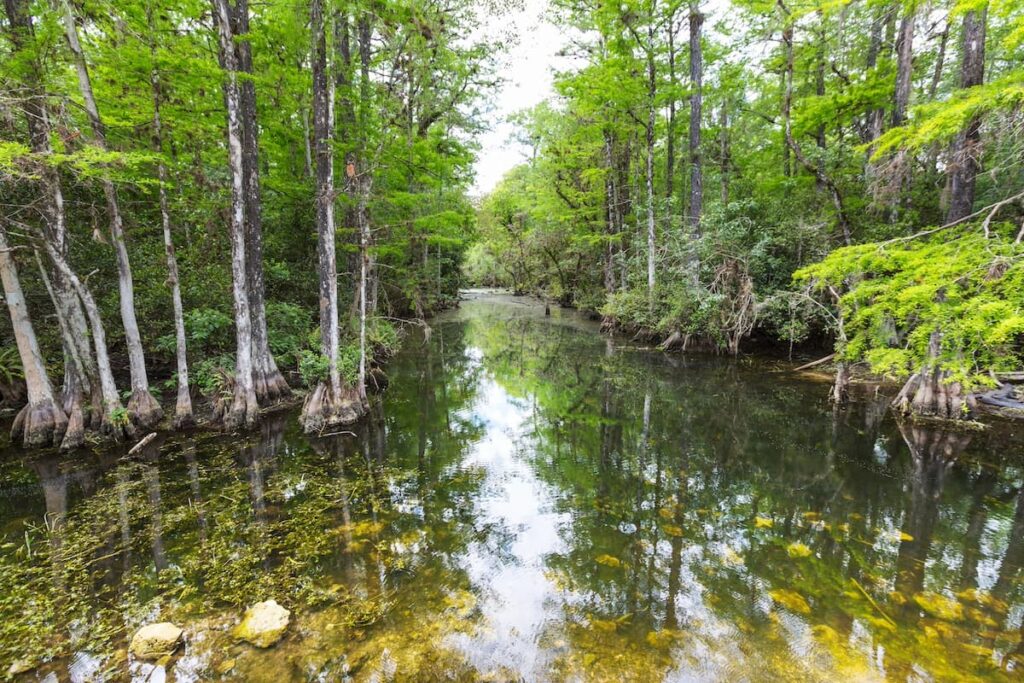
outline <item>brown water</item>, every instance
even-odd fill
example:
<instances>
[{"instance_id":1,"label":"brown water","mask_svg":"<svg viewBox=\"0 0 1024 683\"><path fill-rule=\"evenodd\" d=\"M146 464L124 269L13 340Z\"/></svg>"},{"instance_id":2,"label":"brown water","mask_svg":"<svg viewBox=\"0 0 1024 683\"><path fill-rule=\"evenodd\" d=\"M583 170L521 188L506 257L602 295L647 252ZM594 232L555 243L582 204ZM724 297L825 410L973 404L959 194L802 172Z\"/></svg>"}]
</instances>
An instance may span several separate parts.
<instances>
[{"instance_id":1,"label":"brown water","mask_svg":"<svg viewBox=\"0 0 1024 683\"><path fill-rule=\"evenodd\" d=\"M603 337L580 316L511 297L479 294L433 324L429 341L414 333L389 368L391 386L368 420L347 432L315 440L301 435L291 411L269 418L256 434L226 437L204 433L159 441L134 458L104 451L67 458L7 451L0 468L0 674L19 658L37 665L22 680L246 681L535 680L563 681L1008 680L1023 678L1024 475L1019 440L1009 424L968 436L897 425L885 413L886 400L869 392L847 411L834 413L826 401L827 388L764 362L664 355ZM287 638L267 651L236 643L230 632L246 605L272 597L293 611ZM140 625L164 619L184 626L187 643L173 658L158 664L130 661L126 641Z\"/></svg>"}]
</instances>

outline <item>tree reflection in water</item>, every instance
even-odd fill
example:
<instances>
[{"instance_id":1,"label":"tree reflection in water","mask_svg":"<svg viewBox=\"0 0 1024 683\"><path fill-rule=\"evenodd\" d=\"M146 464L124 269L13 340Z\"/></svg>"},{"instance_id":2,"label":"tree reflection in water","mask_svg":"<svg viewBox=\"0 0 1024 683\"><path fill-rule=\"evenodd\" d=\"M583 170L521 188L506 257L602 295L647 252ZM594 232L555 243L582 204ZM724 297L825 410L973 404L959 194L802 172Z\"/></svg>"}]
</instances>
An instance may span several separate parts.
<instances>
[{"instance_id":1,"label":"tree reflection in water","mask_svg":"<svg viewBox=\"0 0 1024 683\"><path fill-rule=\"evenodd\" d=\"M891 422L884 396L866 395L845 410L832 411L823 388L756 361L660 355L598 334L593 324L572 313L491 296L436 321L428 341L413 332L389 368L390 388L364 421L338 433L310 439L298 432L293 413L270 414L257 431L239 436L196 435L156 441L135 457L35 458L6 466L3 510L22 510L23 520L4 525L7 541L0 554L0 661L31 656L42 662L30 678L66 673L86 652L111 681L151 675L152 668L128 668L119 654L136 625L159 618L185 624L189 640L183 652L167 664L179 680L334 680L346 674L356 680L659 680L1014 679L1022 666L1024 503L1020 461L1001 427L971 435ZM232 643L229 627L247 604L272 596L294 611L289 637L270 651L258 651Z\"/></svg>"}]
</instances>

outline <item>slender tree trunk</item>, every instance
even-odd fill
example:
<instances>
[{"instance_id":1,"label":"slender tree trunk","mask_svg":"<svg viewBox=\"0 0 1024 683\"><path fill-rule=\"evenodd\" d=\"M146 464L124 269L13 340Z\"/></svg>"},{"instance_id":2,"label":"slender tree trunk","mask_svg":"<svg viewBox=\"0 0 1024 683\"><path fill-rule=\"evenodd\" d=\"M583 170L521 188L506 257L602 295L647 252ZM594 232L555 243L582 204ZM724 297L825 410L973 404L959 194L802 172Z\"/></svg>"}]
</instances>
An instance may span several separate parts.
<instances>
[{"instance_id":1,"label":"slender tree trunk","mask_svg":"<svg viewBox=\"0 0 1024 683\"><path fill-rule=\"evenodd\" d=\"M52 263L74 289L83 306L91 328L97 368L103 404L102 416L100 428L101 432L117 440L135 435L135 427L123 407L115 382L109 357L105 331L99 308L88 288L73 271L65 259L50 242L44 240L44 245Z\"/></svg>"},{"instance_id":2,"label":"slender tree trunk","mask_svg":"<svg viewBox=\"0 0 1024 683\"><path fill-rule=\"evenodd\" d=\"M607 130L604 134L604 152L606 171L605 191L606 209L606 245L604 259L604 281L606 297L614 293L616 288L615 277L615 240L619 232L619 226L617 221L619 201L617 183L617 169L615 164L613 148L613 140L611 135Z\"/></svg>"},{"instance_id":3,"label":"slender tree trunk","mask_svg":"<svg viewBox=\"0 0 1024 683\"><path fill-rule=\"evenodd\" d=\"M362 168L357 168L355 178L358 191L358 201L356 212L360 246L359 253L360 265L359 298L358 302L360 351L357 385L357 394L363 411L367 409L366 388L367 360L368 353L366 332L368 279L372 263L370 256L372 241L369 219L369 201L372 188L372 176L369 166L366 134L371 110L370 70L371 64L371 23L365 14L358 22L358 38L360 61L360 131L357 152ZM425 261L428 254L429 245L424 241L423 247ZM424 262L424 276L428 273ZM410 107L410 124L412 114Z\"/></svg>"},{"instance_id":4,"label":"slender tree trunk","mask_svg":"<svg viewBox=\"0 0 1024 683\"><path fill-rule=\"evenodd\" d=\"M703 166L701 150L701 132L703 97L703 65L701 36L704 17L699 8L699 3L695 0L691 0L689 20L690 32L690 84L691 90L690 103L689 140L690 166L689 226L694 240L699 239L701 234L701 221L703 210ZM694 262L693 282L699 282L699 263Z\"/></svg>"},{"instance_id":5,"label":"slender tree trunk","mask_svg":"<svg viewBox=\"0 0 1024 683\"><path fill-rule=\"evenodd\" d=\"M723 101L720 111L720 177L721 199L723 207L727 206L729 202L729 187L731 168L732 167L729 134L729 124L728 101L727 99Z\"/></svg>"},{"instance_id":6,"label":"slender tree trunk","mask_svg":"<svg viewBox=\"0 0 1024 683\"><path fill-rule=\"evenodd\" d=\"M243 159L241 112L231 15L227 0L212 0L214 17L218 32L220 57L226 73L225 97L227 112L228 153L232 187L231 191L230 236L232 251L232 279L236 332L236 363L233 393L230 405L220 412L225 428L252 427L258 420L258 403L253 380L253 357L250 300L248 291L245 206L245 178Z\"/></svg>"},{"instance_id":7,"label":"slender tree trunk","mask_svg":"<svg viewBox=\"0 0 1024 683\"><path fill-rule=\"evenodd\" d=\"M949 32L949 19L947 18L945 22L944 27L939 37L939 43L932 77L929 89L928 96L929 100L934 100L937 94L938 88L941 82L945 63L945 57L947 48Z\"/></svg>"},{"instance_id":8,"label":"slender tree trunk","mask_svg":"<svg viewBox=\"0 0 1024 683\"><path fill-rule=\"evenodd\" d=\"M0 275L17 347L22 364L27 393L28 403L20 411L14 421L11 434L12 441L20 439L25 447L60 445L68 424L68 418L56 401L21 288L13 253L8 243L6 230L0 223Z\"/></svg>"},{"instance_id":9,"label":"slender tree trunk","mask_svg":"<svg viewBox=\"0 0 1024 683\"><path fill-rule=\"evenodd\" d=\"M357 216L360 237L359 330L360 351L357 384L357 390L360 401L365 405L367 399L366 392L367 360L367 298L368 279L370 266L369 248L371 236L367 211L371 179L366 176L360 178L359 204L357 208Z\"/></svg>"},{"instance_id":10,"label":"slender tree trunk","mask_svg":"<svg viewBox=\"0 0 1024 683\"><path fill-rule=\"evenodd\" d=\"M827 37L824 12L818 8L818 25L819 29L815 69L815 93L817 97L823 98L826 92L825 78ZM816 188L819 192L824 189L820 177L825 173L826 128L823 123L816 128L815 138L818 151L817 166L819 170L816 180Z\"/></svg>"},{"instance_id":11,"label":"slender tree trunk","mask_svg":"<svg viewBox=\"0 0 1024 683\"><path fill-rule=\"evenodd\" d=\"M882 45L882 33L886 8L874 10L875 14L872 19L870 31L869 43L865 61L866 70L871 71L876 68ZM875 109L868 112L865 128L866 133L862 138L865 143L870 142L878 137L881 132L881 110ZM870 158L870 152L866 155Z\"/></svg>"},{"instance_id":12,"label":"slender tree trunk","mask_svg":"<svg viewBox=\"0 0 1024 683\"><path fill-rule=\"evenodd\" d=\"M65 360L64 393L61 403L61 408L68 418L68 426L60 445L62 450L70 450L82 446L85 441L85 428L99 426L103 409L102 394L100 393L94 365L90 365L91 372L86 369L86 361L80 348L81 341L88 345L89 339L87 331L76 340L76 333L62 307L62 301L54 286L49 272L40 256L38 249L34 249L34 254L41 277L50 299L54 302ZM88 407L83 404L87 390L92 401ZM91 350L86 347L85 351L91 363Z\"/></svg>"},{"instance_id":13,"label":"slender tree trunk","mask_svg":"<svg viewBox=\"0 0 1024 683\"><path fill-rule=\"evenodd\" d=\"M782 30L781 37L785 52L785 57L782 75L782 96L781 113L784 131L783 146L783 176L789 178L793 173L791 158L791 152L788 137L784 132L791 129L792 105L792 88L793 66L792 59L793 27L788 18L788 13L783 12L786 16L786 23Z\"/></svg>"},{"instance_id":14,"label":"slender tree trunk","mask_svg":"<svg viewBox=\"0 0 1024 683\"><path fill-rule=\"evenodd\" d=\"M266 317L260 183L259 176L258 125L251 45L248 36L250 30L248 0L237 0L233 15L233 31L237 71L246 75L238 85L240 111L244 199L246 262L246 274L252 335L253 381L258 401L264 405L274 402L290 394L290 388L278 368L269 347L268 330Z\"/></svg>"},{"instance_id":15,"label":"slender tree trunk","mask_svg":"<svg viewBox=\"0 0 1024 683\"><path fill-rule=\"evenodd\" d=\"M947 223L960 220L972 213L975 195L976 176L981 172L981 119L976 115L954 141L951 154L950 173L950 198L946 219ZM979 11L971 10L964 15L962 32L960 88L970 88L984 83L984 68L987 8L987 4Z\"/></svg>"},{"instance_id":16,"label":"slender tree trunk","mask_svg":"<svg viewBox=\"0 0 1024 683\"><path fill-rule=\"evenodd\" d=\"M647 276L648 293L652 307L654 302L654 293L656 282L656 229L654 183L654 152L656 113L656 72L655 68L653 14L653 10L648 32L647 60L648 82L648 118L645 131L646 139L646 172L645 176L647 199Z\"/></svg>"},{"instance_id":17,"label":"slender tree trunk","mask_svg":"<svg viewBox=\"0 0 1024 683\"><path fill-rule=\"evenodd\" d=\"M360 414L353 409L352 399L344 392L338 364L339 340L337 267L336 263L334 201L335 197L332 142L334 110L334 82L329 73L327 32L322 0L311 0L310 5L313 96L313 146L316 180L316 195L315 202L318 239L317 243L320 305L321 354L328 360L328 381L320 381L305 400L301 418L306 433L321 433L329 426L354 421Z\"/></svg>"},{"instance_id":18,"label":"slender tree trunk","mask_svg":"<svg viewBox=\"0 0 1024 683\"><path fill-rule=\"evenodd\" d=\"M185 327L178 266L172 234L167 196L167 169L162 157L163 149L163 139L162 122L160 113L161 91L159 76L156 66L155 43L151 43L151 53L153 64L151 75L151 85L154 105L153 126L154 145L159 158L157 165L159 187L158 191L161 220L168 273L167 283L171 289L175 331L177 378L177 392L175 412L173 423L174 429L182 429L195 423L190 391ZM150 29L155 31L150 16Z\"/></svg>"},{"instance_id":19,"label":"slender tree trunk","mask_svg":"<svg viewBox=\"0 0 1024 683\"><path fill-rule=\"evenodd\" d=\"M124 329L130 367L132 391L128 404L128 412L131 419L141 427L147 429L156 425L163 417L163 410L150 392L142 343L134 305L134 287L130 263L125 241L122 218L114 184L108 177L103 177L102 182L110 224L110 232L117 262L121 317ZM69 0L62 0L63 19L66 39L73 57L81 96L89 119L96 145L103 150L107 149L105 130L95 99L86 60L79 41L77 28Z\"/></svg>"},{"instance_id":20,"label":"slender tree trunk","mask_svg":"<svg viewBox=\"0 0 1024 683\"><path fill-rule=\"evenodd\" d=\"M675 176L676 99L674 91L669 98L669 108L666 135L666 190L665 195L667 199L672 200L674 196L675 188L674 182ZM667 36L668 40L668 65L670 86L674 89L676 85L675 59L676 61L675 38L676 27L674 14L668 18Z\"/></svg>"},{"instance_id":21,"label":"slender tree trunk","mask_svg":"<svg viewBox=\"0 0 1024 683\"><path fill-rule=\"evenodd\" d=\"M911 5L905 12L901 20L896 44L897 66L891 123L892 127L902 126L905 121L911 92L912 76L913 44L916 16L916 9Z\"/></svg>"}]
</instances>

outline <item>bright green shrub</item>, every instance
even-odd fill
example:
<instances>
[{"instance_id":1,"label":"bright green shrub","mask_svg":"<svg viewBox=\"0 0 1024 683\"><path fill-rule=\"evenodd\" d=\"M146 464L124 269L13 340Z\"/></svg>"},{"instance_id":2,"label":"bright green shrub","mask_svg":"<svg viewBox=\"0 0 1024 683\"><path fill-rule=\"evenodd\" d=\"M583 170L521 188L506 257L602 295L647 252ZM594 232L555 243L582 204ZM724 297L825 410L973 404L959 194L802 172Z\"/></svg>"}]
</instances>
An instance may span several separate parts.
<instances>
[{"instance_id":1,"label":"bright green shrub","mask_svg":"<svg viewBox=\"0 0 1024 683\"><path fill-rule=\"evenodd\" d=\"M989 371L1019 370L1024 357L1020 338L1024 331L1024 245L1014 243L1013 226L1005 225L987 240L975 224L938 231L919 238L853 246L837 250L822 261L796 272L793 279L831 299L830 287L840 296L837 307L846 337L837 339L837 354L848 362L866 362L874 372L901 379L927 364L929 340L934 330L942 332L939 367L950 372L950 379L971 386L990 385Z\"/></svg>"}]
</instances>

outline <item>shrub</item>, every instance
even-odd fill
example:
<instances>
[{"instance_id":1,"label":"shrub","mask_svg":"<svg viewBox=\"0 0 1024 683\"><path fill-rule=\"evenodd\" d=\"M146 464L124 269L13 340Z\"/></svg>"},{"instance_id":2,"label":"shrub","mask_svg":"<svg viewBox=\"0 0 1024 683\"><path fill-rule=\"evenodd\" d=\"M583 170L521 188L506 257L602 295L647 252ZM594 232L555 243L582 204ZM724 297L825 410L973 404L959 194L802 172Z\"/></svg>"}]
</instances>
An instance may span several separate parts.
<instances>
[{"instance_id":1,"label":"shrub","mask_svg":"<svg viewBox=\"0 0 1024 683\"><path fill-rule=\"evenodd\" d=\"M820 262L797 272L793 277L830 301L843 328L835 347L839 358L848 362L865 361L873 371L901 379L933 362L949 374L949 382L960 382L969 388L992 384L989 371L1019 370L1024 359L1021 343L1024 329L1024 245L1015 243L1013 227L1007 223L986 239L976 225L960 226L918 238L860 245L838 249ZM942 333L938 358L930 358L929 343L934 332Z\"/></svg>"}]
</instances>

